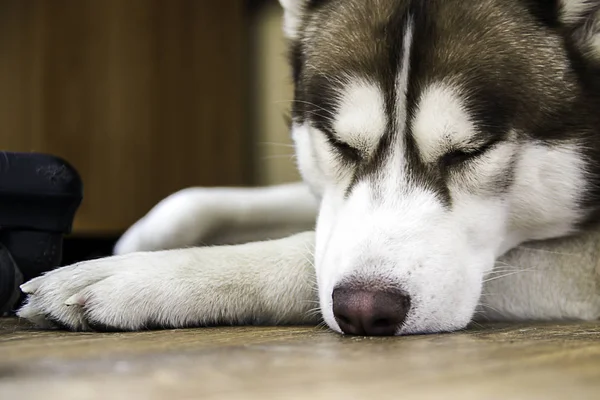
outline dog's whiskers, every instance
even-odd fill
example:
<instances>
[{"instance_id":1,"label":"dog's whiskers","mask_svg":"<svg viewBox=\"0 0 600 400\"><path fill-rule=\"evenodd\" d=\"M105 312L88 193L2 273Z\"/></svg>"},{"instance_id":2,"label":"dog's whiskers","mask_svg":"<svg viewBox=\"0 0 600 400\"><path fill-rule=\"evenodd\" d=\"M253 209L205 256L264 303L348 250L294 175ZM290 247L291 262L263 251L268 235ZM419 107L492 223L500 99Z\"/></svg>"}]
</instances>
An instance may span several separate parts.
<instances>
[{"instance_id":1,"label":"dog's whiskers","mask_svg":"<svg viewBox=\"0 0 600 400\"><path fill-rule=\"evenodd\" d=\"M283 155L271 155L262 157L263 160L278 159L288 159L292 160L296 159L296 155L294 154L287 154Z\"/></svg>"},{"instance_id":2,"label":"dog's whiskers","mask_svg":"<svg viewBox=\"0 0 600 400\"><path fill-rule=\"evenodd\" d=\"M311 248L306 244L304 244L304 248L306 252L306 254L303 254L303 257L306 262L312 267L314 268L314 254ZM315 284L316 282L316 277L315 279Z\"/></svg>"},{"instance_id":3,"label":"dog's whiskers","mask_svg":"<svg viewBox=\"0 0 600 400\"><path fill-rule=\"evenodd\" d=\"M321 311L320 307L316 307L311 309L310 309L306 311L306 315L307 315L310 317L314 317L318 315L321 315Z\"/></svg>"},{"instance_id":4,"label":"dog's whiskers","mask_svg":"<svg viewBox=\"0 0 600 400\"><path fill-rule=\"evenodd\" d=\"M500 269L494 270L488 273L487 276L513 272L544 272L534 268L526 269L521 269L515 268L513 269Z\"/></svg>"},{"instance_id":5,"label":"dog's whiskers","mask_svg":"<svg viewBox=\"0 0 600 400\"><path fill-rule=\"evenodd\" d=\"M577 256L581 256L581 254L575 253L568 253L549 250L523 246L521 245L516 248L520 250L531 251L550 254L562 256L572 256L570 257Z\"/></svg>"},{"instance_id":6,"label":"dog's whiskers","mask_svg":"<svg viewBox=\"0 0 600 400\"><path fill-rule=\"evenodd\" d=\"M294 148L296 147L292 144L285 143L271 142L261 142L258 144L268 146L277 146L290 148Z\"/></svg>"},{"instance_id":7,"label":"dog's whiskers","mask_svg":"<svg viewBox=\"0 0 600 400\"><path fill-rule=\"evenodd\" d=\"M480 302L478 306L491 310L501 315L502 313L501 311L494 307L489 304L482 302ZM481 310L482 311L478 311L485 316L485 311Z\"/></svg>"},{"instance_id":8,"label":"dog's whiskers","mask_svg":"<svg viewBox=\"0 0 600 400\"><path fill-rule=\"evenodd\" d=\"M314 117L317 117L332 124L336 121L334 119L332 116L328 115L324 115L316 111L312 110L305 110L304 112Z\"/></svg>"},{"instance_id":9,"label":"dog's whiskers","mask_svg":"<svg viewBox=\"0 0 600 400\"><path fill-rule=\"evenodd\" d=\"M316 325L315 328L317 330L329 330L329 328L326 323L325 321L322 321Z\"/></svg>"},{"instance_id":10,"label":"dog's whiskers","mask_svg":"<svg viewBox=\"0 0 600 400\"><path fill-rule=\"evenodd\" d=\"M306 63L306 68L314 71L329 82L343 86L347 83L350 78L348 74L340 73L333 75L329 73L326 73L315 65L311 63ZM343 80L342 78L343 77L347 80Z\"/></svg>"},{"instance_id":11,"label":"dog's whiskers","mask_svg":"<svg viewBox=\"0 0 600 400\"><path fill-rule=\"evenodd\" d=\"M311 304L315 304L319 305L320 303L319 301L315 300L303 300L303 303Z\"/></svg>"},{"instance_id":12,"label":"dog's whiskers","mask_svg":"<svg viewBox=\"0 0 600 400\"><path fill-rule=\"evenodd\" d=\"M500 293L495 293L489 292L485 292L480 295L480 297L494 297L502 294Z\"/></svg>"},{"instance_id":13,"label":"dog's whiskers","mask_svg":"<svg viewBox=\"0 0 600 400\"><path fill-rule=\"evenodd\" d=\"M484 326L478 322L474 320L473 320L469 323L479 328L484 328ZM467 328L466 328L463 330L467 330Z\"/></svg>"},{"instance_id":14,"label":"dog's whiskers","mask_svg":"<svg viewBox=\"0 0 600 400\"><path fill-rule=\"evenodd\" d=\"M297 100L292 100L278 101L274 103L278 104L295 103L299 103L309 105L315 107L320 110L323 111L332 116L334 116L334 114L332 111L325 108L314 103L307 101L300 100L296 99Z\"/></svg>"},{"instance_id":15,"label":"dog's whiskers","mask_svg":"<svg viewBox=\"0 0 600 400\"><path fill-rule=\"evenodd\" d=\"M494 264L499 265L500 265L504 266L517 268L517 266L512 265L500 260L499 260Z\"/></svg>"},{"instance_id":16,"label":"dog's whiskers","mask_svg":"<svg viewBox=\"0 0 600 400\"><path fill-rule=\"evenodd\" d=\"M515 275L526 272L540 272L536 270L516 270L518 271L514 271L502 274L498 276L493 276L487 279L484 279L483 282L484 284L487 283L500 279L506 278Z\"/></svg>"}]
</instances>

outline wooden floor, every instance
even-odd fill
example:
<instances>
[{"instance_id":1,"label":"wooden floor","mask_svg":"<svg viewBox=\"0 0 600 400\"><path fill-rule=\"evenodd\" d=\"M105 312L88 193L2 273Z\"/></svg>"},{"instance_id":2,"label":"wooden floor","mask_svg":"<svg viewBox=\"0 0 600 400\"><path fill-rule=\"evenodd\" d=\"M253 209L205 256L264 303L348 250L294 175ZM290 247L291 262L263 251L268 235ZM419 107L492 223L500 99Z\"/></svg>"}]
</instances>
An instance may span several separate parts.
<instances>
[{"instance_id":1,"label":"wooden floor","mask_svg":"<svg viewBox=\"0 0 600 400\"><path fill-rule=\"evenodd\" d=\"M600 324L516 326L485 326L454 334L391 338L362 338L342 337L322 329L304 328L237 328L164 331L118 334L47 332L33 330L23 322L13 319L0 319L0 399L170 399L235 399L239 398L316 399L358 398L373 399L600 399Z\"/></svg>"}]
</instances>

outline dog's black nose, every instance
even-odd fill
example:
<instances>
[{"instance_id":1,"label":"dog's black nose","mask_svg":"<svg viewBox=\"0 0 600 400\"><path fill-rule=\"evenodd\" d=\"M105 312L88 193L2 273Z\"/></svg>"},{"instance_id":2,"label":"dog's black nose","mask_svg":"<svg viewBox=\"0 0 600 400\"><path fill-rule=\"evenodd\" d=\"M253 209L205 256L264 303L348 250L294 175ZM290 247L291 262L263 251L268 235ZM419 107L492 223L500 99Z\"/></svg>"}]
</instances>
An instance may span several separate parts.
<instances>
[{"instance_id":1,"label":"dog's black nose","mask_svg":"<svg viewBox=\"0 0 600 400\"><path fill-rule=\"evenodd\" d=\"M399 290L372 291L340 287L333 290L333 314L343 333L351 335L378 336L391 336L395 334L405 319L410 307L410 297L405 293Z\"/></svg>"}]
</instances>

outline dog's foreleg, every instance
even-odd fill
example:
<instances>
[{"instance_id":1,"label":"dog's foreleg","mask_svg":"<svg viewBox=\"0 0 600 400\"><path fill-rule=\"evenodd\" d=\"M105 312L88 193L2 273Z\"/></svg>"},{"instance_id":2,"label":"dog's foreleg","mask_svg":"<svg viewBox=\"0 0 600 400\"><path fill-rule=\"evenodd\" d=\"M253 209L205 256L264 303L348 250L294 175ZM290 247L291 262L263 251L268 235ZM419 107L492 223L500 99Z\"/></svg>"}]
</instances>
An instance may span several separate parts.
<instances>
[{"instance_id":1,"label":"dog's foreleg","mask_svg":"<svg viewBox=\"0 0 600 400\"><path fill-rule=\"evenodd\" d=\"M199 245L236 244L262 240L282 238L295 233L313 229L316 217L318 203L307 186L301 183L258 188L191 188L180 191L162 201L125 233L115 247L115 254L172 249Z\"/></svg>"},{"instance_id":2,"label":"dog's foreleg","mask_svg":"<svg viewBox=\"0 0 600 400\"><path fill-rule=\"evenodd\" d=\"M198 248L131 254L82 263L52 271L23 285L22 290L28 294L27 302L17 314L43 327L61 326L76 330L99 328L115 330L136 330L152 327L174 328L223 324L316 324L320 317L317 307L315 276L312 263L314 240L314 233L306 232L283 239L241 245Z\"/></svg>"}]
</instances>

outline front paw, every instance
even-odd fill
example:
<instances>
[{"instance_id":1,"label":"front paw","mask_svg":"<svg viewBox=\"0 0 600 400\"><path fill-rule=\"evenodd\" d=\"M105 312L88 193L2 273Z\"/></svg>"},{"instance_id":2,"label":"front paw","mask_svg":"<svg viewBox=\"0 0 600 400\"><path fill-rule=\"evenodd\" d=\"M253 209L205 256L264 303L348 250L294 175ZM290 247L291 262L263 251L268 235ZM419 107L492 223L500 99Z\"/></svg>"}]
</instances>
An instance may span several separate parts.
<instances>
[{"instance_id":1,"label":"front paw","mask_svg":"<svg viewBox=\"0 0 600 400\"><path fill-rule=\"evenodd\" d=\"M126 331L143 329L160 322L161 305L157 289L165 286L160 273L161 268L157 268L152 264L153 258L144 253L138 253L129 255L86 262L54 270L30 281L21 286L24 293L28 294L26 302L18 312L18 316L27 319L42 328L60 328L78 331L97 330Z\"/></svg>"}]
</instances>

